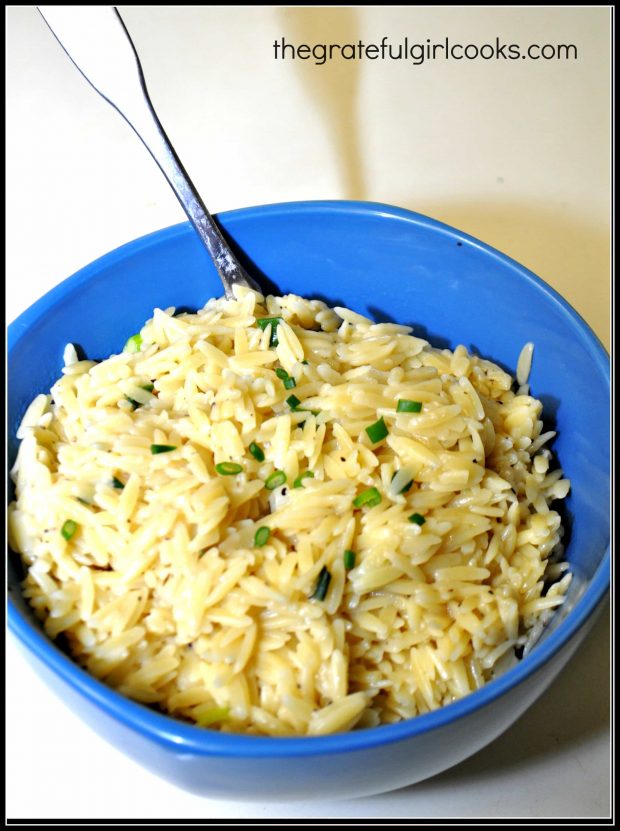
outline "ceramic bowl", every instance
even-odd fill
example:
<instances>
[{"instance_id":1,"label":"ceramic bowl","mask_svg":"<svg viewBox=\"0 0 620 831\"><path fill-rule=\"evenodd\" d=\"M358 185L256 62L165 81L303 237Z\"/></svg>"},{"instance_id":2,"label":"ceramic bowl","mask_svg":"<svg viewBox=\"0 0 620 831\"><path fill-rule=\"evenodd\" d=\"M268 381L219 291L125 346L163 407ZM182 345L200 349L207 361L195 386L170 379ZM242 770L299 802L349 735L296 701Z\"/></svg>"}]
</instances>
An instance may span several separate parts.
<instances>
[{"instance_id":1,"label":"ceramic bowl","mask_svg":"<svg viewBox=\"0 0 620 831\"><path fill-rule=\"evenodd\" d=\"M332 305L345 305L367 316L414 325L414 333L444 347L462 344L514 372L520 350L527 340L535 343L530 389L544 404L544 420L559 432L553 448L573 486L565 507L568 542L566 554L575 576L565 603L530 654L508 673L454 704L397 724L324 737L276 738L224 734L191 726L127 699L90 676L47 639L20 595L18 558L10 557L8 624L34 667L66 704L104 738L149 769L194 793L230 799L324 799L368 795L414 783L452 766L482 748L510 726L552 681L585 636L609 587L609 369L607 355L588 326L560 296L528 270L479 241L429 218L385 205L349 202L283 203L220 214L219 222L261 284L270 292L318 296ZM92 263L45 295L11 325L9 333L9 456L12 463L17 445L15 432L26 406L38 392L48 391L60 371L65 343L79 344L89 358L101 359L120 349L128 334L138 330L156 306L196 309L222 292L216 273L189 224L181 224L133 241Z\"/></svg>"}]
</instances>

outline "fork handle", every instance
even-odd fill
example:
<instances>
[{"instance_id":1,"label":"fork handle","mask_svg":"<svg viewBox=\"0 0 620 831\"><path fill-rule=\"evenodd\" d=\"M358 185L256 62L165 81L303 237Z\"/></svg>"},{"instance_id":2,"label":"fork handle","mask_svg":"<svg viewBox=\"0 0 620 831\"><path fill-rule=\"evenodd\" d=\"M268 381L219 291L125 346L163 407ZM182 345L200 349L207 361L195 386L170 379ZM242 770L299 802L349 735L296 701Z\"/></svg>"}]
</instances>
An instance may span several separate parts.
<instances>
[{"instance_id":1,"label":"fork handle","mask_svg":"<svg viewBox=\"0 0 620 831\"><path fill-rule=\"evenodd\" d=\"M133 43L115 6L37 6L38 10L68 56L93 88L119 112L139 137L163 173L196 231L209 252L223 284L226 297L232 298L234 284L260 291L258 285L253 281L239 262L200 197L178 157L155 112L149 97L141 65Z\"/></svg>"}]
</instances>

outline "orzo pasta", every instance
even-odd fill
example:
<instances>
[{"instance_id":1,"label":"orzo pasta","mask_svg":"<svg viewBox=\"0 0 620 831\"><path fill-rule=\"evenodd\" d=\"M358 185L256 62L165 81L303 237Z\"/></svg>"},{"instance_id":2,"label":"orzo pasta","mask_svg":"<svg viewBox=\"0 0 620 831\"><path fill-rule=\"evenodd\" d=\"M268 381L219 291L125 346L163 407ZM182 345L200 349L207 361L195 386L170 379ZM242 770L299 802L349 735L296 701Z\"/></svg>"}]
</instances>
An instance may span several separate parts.
<instances>
[{"instance_id":1,"label":"orzo pasta","mask_svg":"<svg viewBox=\"0 0 620 831\"><path fill-rule=\"evenodd\" d=\"M28 570L22 589L51 638L62 636L70 653L91 673L126 695L203 726L265 735L312 735L393 722L438 708L480 687L526 647L562 600L571 576L561 557L561 522L551 503L567 495L569 483L553 464L541 418L542 406L527 390L531 344L519 362L518 384L498 366L457 347L454 352L432 348L405 326L373 322L351 311L294 296L266 297L240 288L234 300L214 299L195 315L159 309L121 353L98 362L80 359L68 346L62 377L28 407L18 434L21 443L14 469L16 500L9 508L9 540Z\"/></svg>"}]
</instances>

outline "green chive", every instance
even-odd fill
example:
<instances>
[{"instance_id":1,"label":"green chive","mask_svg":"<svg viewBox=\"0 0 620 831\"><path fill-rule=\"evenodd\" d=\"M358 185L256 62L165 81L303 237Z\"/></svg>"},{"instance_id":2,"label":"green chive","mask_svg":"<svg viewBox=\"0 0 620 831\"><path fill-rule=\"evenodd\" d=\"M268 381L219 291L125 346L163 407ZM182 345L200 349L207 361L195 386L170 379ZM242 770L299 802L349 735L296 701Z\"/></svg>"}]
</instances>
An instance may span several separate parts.
<instances>
[{"instance_id":1,"label":"green chive","mask_svg":"<svg viewBox=\"0 0 620 831\"><path fill-rule=\"evenodd\" d=\"M371 425L365 428L366 432L374 445L385 438L388 434L388 430L385 424L383 417L380 418L380 419Z\"/></svg>"},{"instance_id":2,"label":"green chive","mask_svg":"<svg viewBox=\"0 0 620 831\"><path fill-rule=\"evenodd\" d=\"M356 497L353 501L353 505L358 508L364 506L373 507L377 505L381 502L382 498L380 493L376 487L372 487L365 490Z\"/></svg>"},{"instance_id":3,"label":"green chive","mask_svg":"<svg viewBox=\"0 0 620 831\"><path fill-rule=\"evenodd\" d=\"M177 446L158 444L151 444L150 449L153 455L170 452L175 450Z\"/></svg>"},{"instance_id":4,"label":"green chive","mask_svg":"<svg viewBox=\"0 0 620 831\"><path fill-rule=\"evenodd\" d=\"M351 550L344 550L344 567L348 570L354 568L356 559L356 553Z\"/></svg>"},{"instance_id":5,"label":"green chive","mask_svg":"<svg viewBox=\"0 0 620 831\"><path fill-rule=\"evenodd\" d=\"M230 462L223 462L215 465L215 469L218 474L225 476L232 475L236 475L242 472L243 468L241 464Z\"/></svg>"},{"instance_id":6,"label":"green chive","mask_svg":"<svg viewBox=\"0 0 620 831\"><path fill-rule=\"evenodd\" d=\"M70 519L65 521L61 529L61 534L65 540L69 541L73 537L77 530L78 524L73 520Z\"/></svg>"},{"instance_id":7,"label":"green chive","mask_svg":"<svg viewBox=\"0 0 620 831\"><path fill-rule=\"evenodd\" d=\"M271 326L270 346L278 346L277 330L277 326L284 321L281 317L268 317L255 320L257 324L263 331L269 326Z\"/></svg>"},{"instance_id":8,"label":"green chive","mask_svg":"<svg viewBox=\"0 0 620 831\"><path fill-rule=\"evenodd\" d=\"M270 474L265 481L265 487L269 490L273 490L278 487L286 483L287 478L285 473L281 470L276 470Z\"/></svg>"},{"instance_id":9,"label":"green chive","mask_svg":"<svg viewBox=\"0 0 620 831\"><path fill-rule=\"evenodd\" d=\"M271 533L269 528L265 526L261 526L256 532L254 539L254 547L262 547L268 542Z\"/></svg>"},{"instance_id":10,"label":"green chive","mask_svg":"<svg viewBox=\"0 0 620 831\"><path fill-rule=\"evenodd\" d=\"M425 518L419 513L414 513L408 517L409 521L418 525L421 526L426 522Z\"/></svg>"},{"instance_id":11,"label":"green chive","mask_svg":"<svg viewBox=\"0 0 620 831\"><path fill-rule=\"evenodd\" d=\"M201 727L206 727L214 723L228 720L230 715L230 711L228 707L211 707L196 718L196 723Z\"/></svg>"},{"instance_id":12,"label":"green chive","mask_svg":"<svg viewBox=\"0 0 620 831\"><path fill-rule=\"evenodd\" d=\"M300 362L304 365L308 365L308 363L309 363L307 359L305 359Z\"/></svg>"},{"instance_id":13,"label":"green chive","mask_svg":"<svg viewBox=\"0 0 620 831\"><path fill-rule=\"evenodd\" d=\"M315 589L310 599L315 599L322 601L325 599L331 579L331 575L327 568L324 565L319 575Z\"/></svg>"},{"instance_id":14,"label":"green chive","mask_svg":"<svg viewBox=\"0 0 620 831\"><path fill-rule=\"evenodd\" d=\"M129 353L136 353L140 351L142 343L142 338L140 333L137 333L129 338L126 342L122 352Z\"/></svg>"},{"instance_id":15,"label":"green chive","mask_svg":"<svg viewBox=\"0 0 620 831\"><path fill-rule=\"evenodd\" d=\"M287 371L280 367L275 369L275 372L278 378L283 381L284 389L291 389L295 387L296 383L295 379L290 376Z\"/></svg>"},{"instance_id":16,"label":"green chive","mask_svg":"<svg viewBox=\"0 0 620 831\"><path fill-rule=\"evenodd\" d=\"M400 413L402 412L409 413L417 413L421 412L422 408L422 403L414 400L404 399L398 399L396 411Z\"/></svg>"},{"instance_id":17,"label":"green chive","mask_svg":"<svg viewBox=\"0 0 620 831\"><path fill-rule=\"evenodd\" d=\"M259 462L263 462L265 458L264 452L260 446L254 442L251 442L249 446L249 451L254 458Z\"/></svg>"},{"instance_id":18,"label":"green chive","mask_svg":"<svg viewBox=\"0 0 620 831\"><path fill-rule=\"evenodd\" d=\"M286 399L286 402L289 406L293 412L306 412L310 413L315 416L319 416L320 412L319 410L313 410L299 407L301 401L293 394Z\"/></svg>"},{"instance_id":19,"label":"green chive","mask_svg":"<svg viewBox=\"0 0 620 831\"><path fill-rule=\"evenodd\" d=\"M112 483L114 488L119 489L123 489L124 487L124 483L116 477L113 477Z\"/></svg>"},{"instance_id":20,"label":"green chive","mask_svg":"<svg viewBox=\"0 0 620 831\"><path fill-rule=\"evenodd\" d=\"M125 394L125 399L130 402L133 406L134 410L143 405L142 403L137 401L129 396ZM154 389L154 385L151 383L145 385L141 385L140 388L148 392L152 393Z\"/></svg>"},{"instance_id":21,"label":"green chive","mask_svg":"<svg viewBox=\"0 0 620 831\"><path fill-rule=\"evenodd\" d=\"M299 406L301 402L294 394L289 396L286 400L286 402L293 411L296 411Z\"/></svg>"},{"instance_id":22,"label":"green chive","mask_svg":"<svg viewBox=\"0 0 620 831\"><path fill-rule=\"evenodd\" d=\"M315 475L314 472L308 470L301 474L295 479L293 484L293 488L298 488L302 487L302 483L304 479L309 478L314 478Z\"/></svg>"},{"instance_id":23,"label":"green chive","mask_svg":"<svg viewBox=\"0 0 620 831\"><path fill-rule=\"evenodd\" d=\"M400 491L397 493L402 494L403 494L409 491L413 484L413 479L412 479L402 487ZM396 471L391 478L392 482L396 475Z\"/></svg>"},{"instance_id":24,"label":"green chive","mask_svg":"<svg viewBox=\"0 0 620 831\"><path fill-rule=\"evenodd\" d=\"M264 331L268 326L277 325L284 320L280 317L267 317L265 318L261 318L256 320L257 325Z\"/></svg>"}]
</instances>

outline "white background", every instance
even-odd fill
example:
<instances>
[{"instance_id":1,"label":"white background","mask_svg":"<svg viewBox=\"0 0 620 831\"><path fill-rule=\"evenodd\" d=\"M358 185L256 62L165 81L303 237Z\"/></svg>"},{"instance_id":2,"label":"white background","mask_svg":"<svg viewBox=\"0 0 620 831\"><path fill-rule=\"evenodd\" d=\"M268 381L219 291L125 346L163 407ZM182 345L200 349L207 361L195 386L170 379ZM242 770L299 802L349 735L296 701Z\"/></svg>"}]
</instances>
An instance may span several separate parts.
<instances>
[{"instance_id":1,"label":"white background","mask_svg":"<svg viewBox=\"0 0 620 831\"><path fill-rule=\"evenodd\" d=\"M278 201L349 198L388 202L425 213L475 235L525 264L560 291L609 345L609 11L604 8L327 8L120 6L120 10L141 57L153 103L186 168L212 211ZM7 644L7 813L9 817L161 818L390 817L603 817L610 813L609 716L609 614L605 610L588 640L547 693L499 740L458 767L410 788L358 801L285 804L224 803L192 796L156 778L99 739L37 680L10 638ZM32 6L7 8L7 315L11 320L59 281L105 252L140 235L184 219L175 198L129 127L79 76ZM273 40L285 36L289 42L379 42L385 34L392 40L474 42L575 43L578 61L460 62L335 62L329 65L273 60Z\"/></svg>"}]
</instances>

